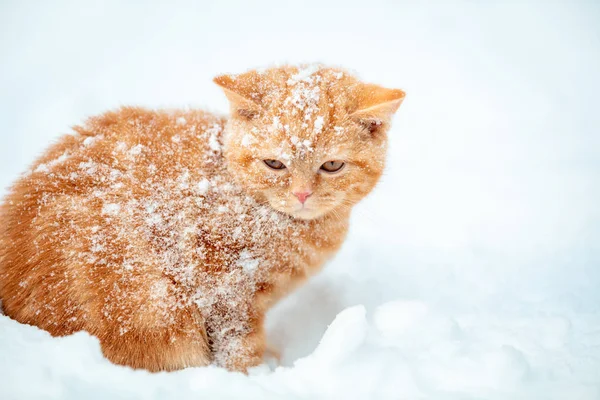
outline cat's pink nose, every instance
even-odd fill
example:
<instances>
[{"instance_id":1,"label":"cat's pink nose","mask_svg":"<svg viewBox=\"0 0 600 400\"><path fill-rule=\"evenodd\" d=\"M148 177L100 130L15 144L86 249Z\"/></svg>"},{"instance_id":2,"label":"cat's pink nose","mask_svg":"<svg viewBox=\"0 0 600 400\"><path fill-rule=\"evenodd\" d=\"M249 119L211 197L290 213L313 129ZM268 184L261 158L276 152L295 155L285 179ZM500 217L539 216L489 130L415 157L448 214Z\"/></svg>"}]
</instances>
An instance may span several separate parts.
<instances>
[{"instance_id":1,"label":"cat's pink nose","mask_svg":"<svg viewBox=\"0 0 600 400\"><path fill-rule=\"evenodd\" d=\"M294 196L296 196L301 203L304 204L307 198L312 195L312 192L306 191L302 191L304 192L293 192Z\"/></svg>"}]
</instances>

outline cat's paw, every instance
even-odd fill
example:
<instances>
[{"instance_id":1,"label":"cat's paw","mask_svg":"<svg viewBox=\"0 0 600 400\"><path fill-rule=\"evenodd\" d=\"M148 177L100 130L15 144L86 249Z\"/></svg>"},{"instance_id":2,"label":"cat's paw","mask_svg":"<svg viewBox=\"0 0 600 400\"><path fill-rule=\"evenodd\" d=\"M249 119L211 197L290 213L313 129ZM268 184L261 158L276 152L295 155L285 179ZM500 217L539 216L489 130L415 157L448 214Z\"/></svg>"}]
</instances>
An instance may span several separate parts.
<instances>
[{"instance_id":1,"label":"cat's paw","mask_svg":"<svg viewBox=\"0 0 600 400\"><path fill-rule=\"evenodd\" d=\"M282 356L280 350L271 344L267 344L263 355L263 359L266 364L273 369L281 365L281 360Z\"/></svg>"}]
</instances>

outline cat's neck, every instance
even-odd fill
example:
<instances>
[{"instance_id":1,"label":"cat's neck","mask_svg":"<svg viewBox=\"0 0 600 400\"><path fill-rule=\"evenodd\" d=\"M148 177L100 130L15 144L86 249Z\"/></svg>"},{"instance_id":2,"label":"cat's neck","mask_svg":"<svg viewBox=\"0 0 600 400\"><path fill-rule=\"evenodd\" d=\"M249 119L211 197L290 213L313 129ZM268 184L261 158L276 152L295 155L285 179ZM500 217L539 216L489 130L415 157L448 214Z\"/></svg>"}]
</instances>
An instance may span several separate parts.
<instances>
[{"instance_id":1,"label":"cat's neck","mask_svg":"<svg viewBox=\"0 0 600 400\"><path fill-rule=\"evenodd\" d=\"M344 239L349 226L350 210L346 210L340 211L334 210L318 218L306 221L306 219L302 222L308 226L309 235L320 235L324 240L332 243L336 242L340 244L342 243Z\"/></svg>"}]
</instances>

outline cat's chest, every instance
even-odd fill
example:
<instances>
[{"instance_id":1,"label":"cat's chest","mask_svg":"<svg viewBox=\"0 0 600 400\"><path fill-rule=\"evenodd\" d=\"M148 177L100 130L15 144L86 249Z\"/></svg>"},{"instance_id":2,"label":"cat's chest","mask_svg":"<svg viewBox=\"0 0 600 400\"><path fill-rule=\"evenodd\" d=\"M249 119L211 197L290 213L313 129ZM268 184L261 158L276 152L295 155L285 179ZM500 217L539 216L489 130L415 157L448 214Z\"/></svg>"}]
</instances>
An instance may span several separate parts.
<instances>
[{"instance_id":1,"label":"cat's chest","mask_svg":"<svg viewBox=\"0 0 600 400\"><path fill-rule=\"evenodd\" d=\"M226 197L206 204L204 209L199 214L197 221L195 249L194 253L202 260L201 270L211 272L215 271L230 272L238 271L257 281L268 279L268 275L275 270L282 270L302 267L303 261L301 255L307 252L306 237L310 232L309 225L301 221L296 221L275 211L268 206L258 204L239 193L229 193Z\"/></svg>"},{"instance_id":2,"label":"cat's chest","mask_svg":"<svg viewBox=\"0 0 600 400\"><path fill-rule=\"evenodd\" d=\"M314 253L314 249L307 248L307 241L311 228L309 222L296 220L274 210L270 206L258 203L239 188L221 176L206 177L199 174L195 177L187 177L188 181L183 191L179 183L184 179L176 178L172 183L160 182L145 198L140 199L138 220L142 231L165 262L164 269L175 281L192 286L208 281L213 281L233 279L238 282L259 282L268 280L271 273L300 268L311 261L307 253Z\"/></svg>"},{"instance_id":3,"label":"cat's chest","mask_svg":"<svg viewBox=\"0 0 600 400\"><path fill-rule=\"evenodd\" d=\"M187 218L180 226L178 237L171 249L178 257L164 257L172 261L166 272L179 287L185 289L192 301L202 309L211 310L216 306L226 304L228 308L245 307L246 301L265 288L277 288L314 263L315 250L307 245L306 237L310 234L309 223L294 220L254 201L232 187L217 185L211 189L213 193L196 200Z\"/></svg>"}]
</instances>

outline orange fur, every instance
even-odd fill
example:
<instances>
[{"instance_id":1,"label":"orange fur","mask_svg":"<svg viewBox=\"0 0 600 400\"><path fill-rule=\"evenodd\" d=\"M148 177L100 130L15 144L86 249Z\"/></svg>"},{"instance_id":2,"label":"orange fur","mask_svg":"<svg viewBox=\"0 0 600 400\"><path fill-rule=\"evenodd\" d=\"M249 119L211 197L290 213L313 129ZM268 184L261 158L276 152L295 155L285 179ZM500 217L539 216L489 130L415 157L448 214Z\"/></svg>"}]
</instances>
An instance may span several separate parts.
<instances>
[{"instance_id":1,"label":"orange fur","mask_svg":"<svg viewBox=\"0 0 600 400\"><path fill-rule=\"evenodd\" d=\"M320 67L285 67L215 78L231 102L232 117L228 120L200 111L154 111L128 107L93 118L51 147L12 188L0 209L0 295L5 313L16 320L41 327L56 336L85 330L99 338L105 356L116 363L155 371L214 364L241 371L259 363L266 349L263 327L264 315L273 303L318 270L341 245L347 231L350 209L373 188L383 171L388 123L404 96L403 92L364 84L340 70ZM342 160L347 166L337 174L324 174L319 165L331 160ZM276 172L265 166L263 159L281 159L287 168ZM303 207L291 192L299 189L313 192Z\"/></svg>"}]
</instances>

